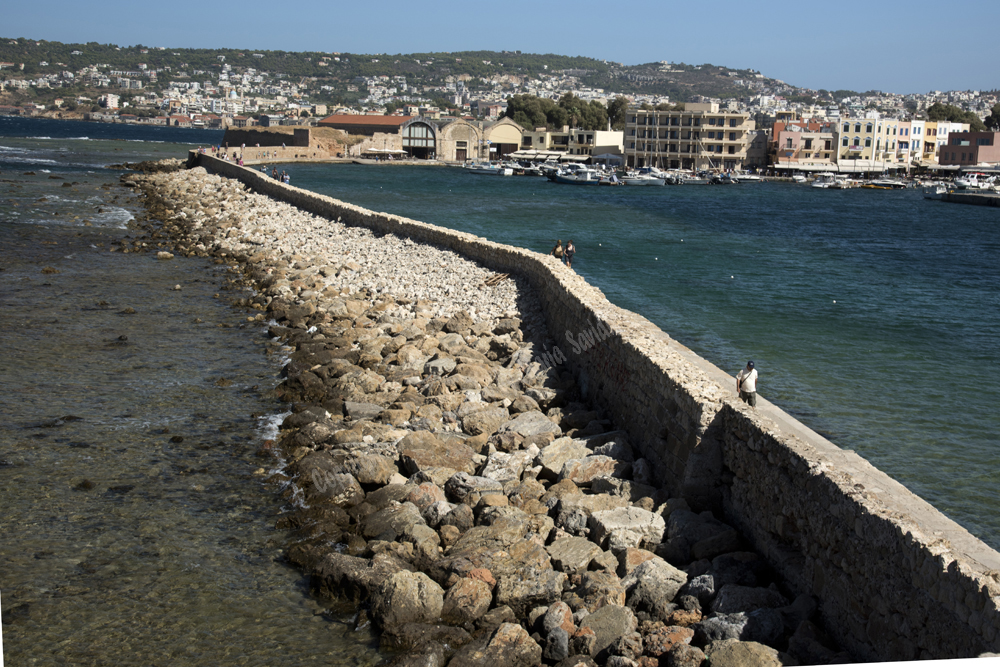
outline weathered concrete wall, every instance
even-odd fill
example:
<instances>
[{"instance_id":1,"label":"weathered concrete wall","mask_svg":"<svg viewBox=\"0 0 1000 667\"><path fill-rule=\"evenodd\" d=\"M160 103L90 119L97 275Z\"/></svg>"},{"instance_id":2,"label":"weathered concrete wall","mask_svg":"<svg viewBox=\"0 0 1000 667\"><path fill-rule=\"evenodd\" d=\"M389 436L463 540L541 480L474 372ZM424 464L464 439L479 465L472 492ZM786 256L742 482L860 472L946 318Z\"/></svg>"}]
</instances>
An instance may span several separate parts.
<instances>
[{"instance_id":1,"label":"weathered concrete wall","mask_svg":"<svg viewBox=\"0 0 1000 667\"><path fill-rule=\"evenodd\" d=\"M293 133L270 132L265 129L241 129L227 128L223 140L223 145L227 145L231 148L245 144L249 147L253 146L268 147L284 145L288 147L310 147L310 128L295 128Z\"/></svg>"},{"instance_id":2,"label":"weathered concrete wall","mask_svg":"<svg viewBox=\"0 0 1000 667\"><path fill-rule=\"evenodd\" d=\"M859 456L836 447L765 400L753 412L736 399L733 378L673 340L645 318L610 304L601 292L553 258L405 218L371 211L273 181L250 169L192 153L192 161L222 175L239 179L256 191L332 219L453 249L497 271L519 273L530 280L544 302L550 329L588 396L626 429L645 457L656 464L663 484L695 505L719 507L798 593L810 593L819 598L825 625L860 660L970 657L1000 648L1000 555Z\"/></svg>"}]
</instances>

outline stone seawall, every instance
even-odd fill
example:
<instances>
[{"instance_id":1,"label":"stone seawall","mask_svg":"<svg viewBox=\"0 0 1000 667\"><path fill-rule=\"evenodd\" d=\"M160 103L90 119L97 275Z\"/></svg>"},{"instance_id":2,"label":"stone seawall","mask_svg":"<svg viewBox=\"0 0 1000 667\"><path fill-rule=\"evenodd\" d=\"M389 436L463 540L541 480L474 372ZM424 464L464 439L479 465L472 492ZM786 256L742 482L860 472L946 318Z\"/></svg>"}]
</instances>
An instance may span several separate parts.
<instances>
[{"instance_id":1,"label":"stone seawall","mask_svg":"<svg viewBox=\"0 0 1000 667\"><path fill-rule=\"evenodd\" d=\"M719 509L797 591L818 597L826 628L857 657L870 660L971 657L1000 648L1000 555L853 452L841 450L763 399L753 412L735 398L733 378L676 342L643 317L612 305L596 288L551 257L397 216L375 212L279 183L254 170L192 152L188 163L243 182L250 188L313 213L358 226L448 248L499 272L519 274L532 284L542 302L549 330L560 343L548 353L566 360L589 399L607 411L657 469L657 475L671 493L685 497L693 507Z\"/></svg>"}]
</instances>

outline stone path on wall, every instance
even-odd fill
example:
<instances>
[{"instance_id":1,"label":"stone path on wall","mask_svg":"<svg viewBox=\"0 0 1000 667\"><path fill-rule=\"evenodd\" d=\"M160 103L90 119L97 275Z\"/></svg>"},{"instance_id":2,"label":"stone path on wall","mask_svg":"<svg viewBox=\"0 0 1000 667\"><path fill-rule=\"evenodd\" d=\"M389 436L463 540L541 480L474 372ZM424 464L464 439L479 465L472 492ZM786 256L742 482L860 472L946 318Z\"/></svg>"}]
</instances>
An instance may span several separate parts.
<instances>
[{"instance_id":1,"label":"stone path on wall","mask_svg":"<svg viewBox=\"0 0 1000 667\"><path fill-rule=\"evenodd\" d=\"M283 471L272 478L293 508L278 526L291 530L286 556L310 575L319 594L351 599L360 606L359 624L374 623L395 665L646 665L816 664L851 661L825 637L811 597L792 598L760 557L749 551L735 530L707 512L693 513L682 498L670 498L622 430L580 400L572 373L539 361L551 345L540 306L528 284L516 276L502 277L452 252L320 218L248 191L239 183L197 170L124 177L127 185L140 188L148 210L147 234L127 250L144 243L166 261L174 254L207 256L233 268L235 282L253 287L254 295L240 301L289 354L277 393L291 409L278 440L261 453L278 459Z\"/></svg>"}]
</instances>

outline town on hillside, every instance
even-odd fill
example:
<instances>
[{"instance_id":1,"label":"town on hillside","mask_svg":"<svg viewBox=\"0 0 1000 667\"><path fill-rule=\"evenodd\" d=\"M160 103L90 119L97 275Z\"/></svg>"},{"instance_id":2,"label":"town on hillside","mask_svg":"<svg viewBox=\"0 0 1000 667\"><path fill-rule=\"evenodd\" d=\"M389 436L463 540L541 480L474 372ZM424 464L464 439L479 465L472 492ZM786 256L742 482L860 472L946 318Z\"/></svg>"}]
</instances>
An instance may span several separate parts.
<instances>
[{"instance_id":1,"label":"town on hillside","mask_svg":"<svg viewBox=\"0 0 1000 667\"><path fill-rule=\"evenodd\" d=\"M664 62L629 67L608 61L506 52L440 53L403 56L204 50L80 45L2 38L0 46L0 114L217 129L281 128L289 138L241 143L309 147L311 157L374 157L458 161L515 158L534 160L591 162L597 158L634 168L742 170L757 169L875 173L899 170L982 168L999 164L1000 100L998 91L930 91L925 95L800 89L753 70ZM338 140L321 142L294 129L325 128L344 133Z\"/></svg>"}]
</instances>

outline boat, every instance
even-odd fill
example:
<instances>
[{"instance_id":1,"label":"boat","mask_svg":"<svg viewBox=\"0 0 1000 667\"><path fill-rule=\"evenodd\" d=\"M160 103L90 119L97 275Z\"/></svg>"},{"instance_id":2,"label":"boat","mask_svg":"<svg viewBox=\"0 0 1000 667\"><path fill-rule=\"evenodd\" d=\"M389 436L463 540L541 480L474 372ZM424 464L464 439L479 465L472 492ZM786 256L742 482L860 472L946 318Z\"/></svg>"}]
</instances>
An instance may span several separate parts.
<instances>
[{"instance_id":1,"label":"boat","mask_svg":"<svg viewBox=\"0 0 1000 667\"><path fill-rule=\"evenodd\" d=\"M626 174L621 180L625 185L634 186L663 186L667 180L663 177L657 177L650 174L633 173L631 174Z\"/></svg>"},{"instance_id":2,"label":"boat","mask_svg":"<svg viewBox=\"0 0 1000 667\"><path fill-rule=\"evenodd\" d=\"M483 175L502 175L503 168L499 165L491 163L470 163L463 168L470 174ZM514 172L511 169L511 173L505 175L510 175Z\"/></svg>"},{"instance_id":3,"label":"boat","mask_svg":"<svg viewBox=\"0 0 1000 667\"><path fill-rule=\"evenodd\" d=\"M949 191L947 186L942 183L936 183L934 184L926 184L922 190L924 199L938 200L942 200L944 195Z\"/></svg>"},{"instance_id":4,"label":"boat","mask_svg":"<svg viewBox=\"0 0 1000 667\"><path fill-rule=\"evenodd\" d=\"M617 178L614 174L608 175L595 170L583 169L569 171L563 170L549 177L552 181L563 184L582 185L623 185L622 181Z\"/></svg>"},{"instance_id":5,"label":"boat","mask_svg":"<svg viewBox=\"0 0 1000 667\"><path fill-rule=\"evenodd\" d=\"M834 173L830 172L821 172L817 174L816 178L811 185L811 187L821 189L828 189L833 187L836 183L836 177Z\"/></svg>"},{"instance_id":6,"label":"boat","mask_svg":"<svg viewBox=\"0 0 1000 667\"><path fill-rule=\"evenodd\" d=\"M858 188L859 184L858 182L842 175L836 176L833 184L829 186L829 189L840 189L838 190Z\"/></svg>"},{"instance_id":7,"label":"boat","mask_svg":"<svg viewBox=\"0 0 1000 667\"><path fill-rule=\"evenodd\" d=\"M710 184L719 185L739 184L741 182L739 179L728 173L723 173L712 176L710 180Z\"/></svg>"},{"instance_id":8,"label":"boat","mask_svg":"<svg viewBox=\"0 0 1000 667\"><path fill-rule=\"evenodd\" d=\"M992 186L993 178L984 173L976 172L968 172L954 179L954 183L957 189L961 190L972 189L990 189Z\"/></svg>"},{"instance_id":9,"label":"boat","mask_svg":"<svg viewBox=\"0 0 1000 667\"><path fill-rule=\"evenodd\" d=\"M892 190L901 189L905 189L910 186L905 182L897 179L889 178L882 178L880 179L875 179L867 183L860 186L860 187L868 189Z\"/></svg>"},{"instance_id":10,"label":"boat","mask_svg":"<svg viewBox=\"0 0 1000 667\"><path fill-rule=\"evenodd\" d=\"M757 174L742 172L734 172L733 175L741 183L747 183L762 182L763 180L761 176Z\"/></svg>"},{"instance_id":11,"label":"boat","mask_svg":"<svg viewBox=\"0 0 1000 667\"><path fill-rule=\"evenodd\" d=\"M807 182L807 178L801 174L794 174L792 177L793 182L803 184Z\"/></svg>"}]
</instances>

